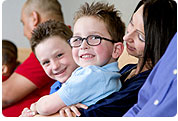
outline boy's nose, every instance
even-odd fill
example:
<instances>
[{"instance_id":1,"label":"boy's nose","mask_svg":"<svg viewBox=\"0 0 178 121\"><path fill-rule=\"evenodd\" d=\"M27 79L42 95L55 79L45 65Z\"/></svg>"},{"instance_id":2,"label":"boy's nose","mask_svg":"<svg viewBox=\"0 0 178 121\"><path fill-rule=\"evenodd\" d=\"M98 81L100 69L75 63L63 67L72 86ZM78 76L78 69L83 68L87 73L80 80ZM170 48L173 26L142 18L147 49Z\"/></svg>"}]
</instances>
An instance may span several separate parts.
<instances>
[{"instance_id":1,"label":"boy's nose","mask_svg":"<svg viewBox=\"0 0 178 121\"><path fill-rule=\"evenodd\" d=\"M86 40L82 40L84 41L81 43L80 49L88 49L89 47L89 46Z\"/></svg>"},{"instance_id":2,"label":"boy's nose","mask_svg":"<svg viewBox=\"0 0 178 121\"><path fill-rule=\"evenodd\" d=\"M52 65L52 69L55 70L56 70L60 67L60 63L56 61L53 61Z\"/></svg>"}]
</instances>

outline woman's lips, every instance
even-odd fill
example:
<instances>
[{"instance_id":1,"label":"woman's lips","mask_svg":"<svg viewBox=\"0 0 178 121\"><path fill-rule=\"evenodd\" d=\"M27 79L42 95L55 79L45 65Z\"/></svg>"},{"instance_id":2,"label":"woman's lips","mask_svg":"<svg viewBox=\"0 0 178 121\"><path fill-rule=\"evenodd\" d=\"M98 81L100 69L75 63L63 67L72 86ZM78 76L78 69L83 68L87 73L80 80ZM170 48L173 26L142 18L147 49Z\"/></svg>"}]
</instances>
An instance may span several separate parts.
<instances>
[{"instance_id":1,"label":"woman's lips","mask_svg":"<svg viewBox=\"0 0 178 121\"><path fill-rule=\"evenodd\" d=\"M127 47L127 49L131 50L129 51L134 51L136 49L134 48L130 46L128 46L130 45L126 43Z\"/></svg>"}]
</instances>

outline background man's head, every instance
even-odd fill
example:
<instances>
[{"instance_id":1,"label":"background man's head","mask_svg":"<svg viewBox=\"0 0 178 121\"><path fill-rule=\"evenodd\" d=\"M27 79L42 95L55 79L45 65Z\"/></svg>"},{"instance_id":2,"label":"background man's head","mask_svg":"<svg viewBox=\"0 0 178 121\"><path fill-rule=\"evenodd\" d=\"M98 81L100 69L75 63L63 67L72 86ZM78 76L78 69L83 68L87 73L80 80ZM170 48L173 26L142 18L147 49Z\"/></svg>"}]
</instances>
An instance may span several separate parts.
<instances>
[{"instance_id":1,"label":"background man's head","mask_svg":"<svg viewBox=\"0 0 178 121\"><path fill-rule=\"evenodd\" d=\"M60 21L64 23L64 21L63 14L61 8L61 4L57 1L59 0L27 0L24 5L21 12L21 21L24 27L24 36L26 36L29 41L31 37L31 33L34 28L40 23L44 22L50 19Z\"/></svg>"}]
</instances>

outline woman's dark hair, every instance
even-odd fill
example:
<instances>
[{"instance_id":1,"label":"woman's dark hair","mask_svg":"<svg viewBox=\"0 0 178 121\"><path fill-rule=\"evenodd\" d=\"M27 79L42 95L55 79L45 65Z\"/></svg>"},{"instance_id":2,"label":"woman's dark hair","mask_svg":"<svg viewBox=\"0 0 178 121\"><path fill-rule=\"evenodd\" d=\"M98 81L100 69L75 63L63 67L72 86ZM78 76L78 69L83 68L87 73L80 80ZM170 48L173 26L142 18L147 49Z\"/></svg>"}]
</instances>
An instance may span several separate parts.
<instances>
[{"instance_id":1,"label":"woman's dark hair","mask_svg":"<svg viewBox=\"0 0 178 121\"><path fill-rule=\"evenodd\" d=\"M139 2L136 7L134 11L134 14L140 7L141 6L144 4L142 0L140 1Z\"/></svg>"},{"instance_id":2,"label":"woman's dark hair","mask_svg":"<svg viewBox=\"0 0 178 121\"><path fill-rule=\"evenodd\" d=\"M142 67L147 62L151 60L151 64L148 66L151 66L152 69L156 63L157 63L164 53L168 45L172 38L175 34L177 30L177 3L173 0L149 0L144 3L143 17L144 24L145 38L145 44L144 55L144 59Z\"/></svg>"}]
</instances>

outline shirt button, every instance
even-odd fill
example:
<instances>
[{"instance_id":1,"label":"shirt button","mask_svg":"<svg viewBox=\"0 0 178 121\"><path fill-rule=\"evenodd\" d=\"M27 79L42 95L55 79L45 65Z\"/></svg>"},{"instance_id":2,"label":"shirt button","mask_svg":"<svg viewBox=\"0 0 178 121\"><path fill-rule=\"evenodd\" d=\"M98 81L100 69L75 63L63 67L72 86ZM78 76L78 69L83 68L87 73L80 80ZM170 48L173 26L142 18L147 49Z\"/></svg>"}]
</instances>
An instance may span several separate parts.
<instances>
[{"instance_id":1,"label":"shirt button","mask_svg":"<svg viewBox=\"0 0 178 121\"><path fill-rule=\"evenodd\" d=\"M154 102L154 105L158 105L159 104L159 100L156 99Z\"/></svg>"},{"instance_id":2,"label":"shirt button","mask_svg":"<svg viewBox=\"0 0 178 121\"><path fill-rule=\"evenodd\" d=\"M174 69L173 72L174 75L178 74L177 73L177 69Z\"/></svg>"}]
</instances>

